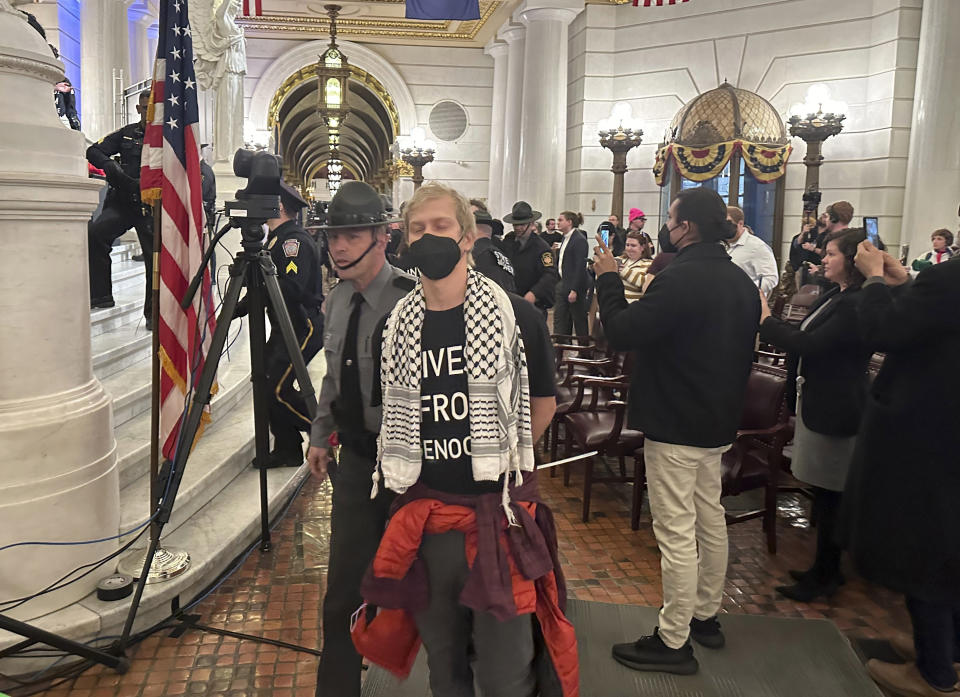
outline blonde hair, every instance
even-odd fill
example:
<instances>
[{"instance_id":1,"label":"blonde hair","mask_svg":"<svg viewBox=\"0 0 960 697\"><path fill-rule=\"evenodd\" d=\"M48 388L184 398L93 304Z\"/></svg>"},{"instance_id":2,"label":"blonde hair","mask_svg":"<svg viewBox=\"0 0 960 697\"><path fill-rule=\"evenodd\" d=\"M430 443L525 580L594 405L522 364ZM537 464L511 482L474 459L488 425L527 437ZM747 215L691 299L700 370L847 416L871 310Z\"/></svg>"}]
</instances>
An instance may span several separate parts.
<instances>
[{"instance_id":1,"label":"blonde hair","mask_svg":"<svg viewBox=\"0 0 960 697\"><path fill-rule=\"evenodd\" d=\"M743 223L745 219L743 210L739 207L735 206L727 206L727 215L733 222L735 224Z\"/></svg>"},{"instance_id":2,"label":"blonde hair","mask_svg":"<svg viewBox=\"0 0 960 697\"><path fill-rule=\"evenodd\" d=\"M456 219L461 228L463 234L472 238L476 237L476 227L474 214L470 210L470 203L468 199L455 189L439 182L428 182L419 188L406 203L403 212L405 238L408 238L408 231L410 227L410 219L412 212L428 201L444 197L448 197L454 202Z\"/></svg>"}]
</instances>

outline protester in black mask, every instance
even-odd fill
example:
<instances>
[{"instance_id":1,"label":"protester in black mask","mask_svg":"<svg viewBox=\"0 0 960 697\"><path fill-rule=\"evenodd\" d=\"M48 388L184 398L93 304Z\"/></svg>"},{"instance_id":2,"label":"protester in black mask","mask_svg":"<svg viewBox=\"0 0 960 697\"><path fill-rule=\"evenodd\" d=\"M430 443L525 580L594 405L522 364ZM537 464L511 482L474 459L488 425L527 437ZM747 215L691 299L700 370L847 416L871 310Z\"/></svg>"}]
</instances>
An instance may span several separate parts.
<instances>
[{"instance_id":1,"label":"protester in black mask","mask_svg":"<svg viewBox=\"0 0 960 697\"><path fill-rule=\"evenodd\" d=\"M532 447L555 412L553 353L544 322L533 304L501 289L496 283L470 267L468 257L476 236L474 217L464 196L438 182L421 186L405 208L405 228L412 261L422 272L417 289L401 299L383 324L382 355L373 361L381 370L383 420L377 487L400 492L372 571L364 580L364 601L393 611L376 615L367 634L362 621L354 636L368 658L400 674L415 652L417 634L426 650L432 695L473 695L475 680L484 695L540 695L534 657L550 655L561 678L576 685L576 651L572 625L566 622L535 625L546 605L560 612L556 597L537 591L536 609L513 598L522 581L511 577L509 558L517 548L552 555L556 538L531 520L531 528L511 528L509 545L506 540L507 518L521 515L537 497ZM423 560L426 574L409 573L388 606L377 593L390 583L377 575L383 560L406 553ZM502 539L502 554L474 547L475 539ZM475 518L454 525L455 511L476 510ZM510 599L505 603L477 603L480 596ZM383 632L378 628L395 621L404 631ZM550 652L537 649L537 641L552 647ZM542 502L537 504L537 521L541 519ZM430 513L420 515L429 499ZM429 598L426 607L416 599Z\"/></svg>"},{"instance_id":2,"label":"protester in black mask","mask_svg":"<svg viewBox=\"0 0 960 697\"><path fill-rule=\"evenodd\" d=\"M629 398L628 426L646 434L644 453L654 532L661 550L664 605L652 635L612 647L615 660L634 669L689 674L699 669L688 637L709 648L722 648L724 641L716 615L720 608L728 556L725 512L720 502L722 453L729 449L737 433L746 384L751 368L760 304L758 292L744 273L733 264L720 242L732 234L724 201L713 190L699 188L682 191L670 206L667 226L660 233L661 251L677 253L671 264L656 276L644 295L631 304L627 302L615 259L598 236L594 266L601 323L612 349L636 351L635 365L656 365L657 371L635 371Z\"/></svg>"}]
</instances>

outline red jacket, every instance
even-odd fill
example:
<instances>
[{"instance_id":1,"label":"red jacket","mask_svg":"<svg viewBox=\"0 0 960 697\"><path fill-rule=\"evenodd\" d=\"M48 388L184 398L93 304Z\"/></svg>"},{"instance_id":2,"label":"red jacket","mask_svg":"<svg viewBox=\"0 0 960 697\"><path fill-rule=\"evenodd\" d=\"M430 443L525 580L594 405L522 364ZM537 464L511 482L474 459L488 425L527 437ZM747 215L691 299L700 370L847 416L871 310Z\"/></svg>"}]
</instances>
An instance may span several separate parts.
<instances>
[{"instance_id":1,"label":"red jacket","mask_svg":"<svg viewBox=\"0 0 960 697\"><path fill-rule=\"evenodd\" d=\"M499 570L479 569L477 564L478 548L478 513L485 518L483 507L474 508L448 504L434 498L416 498L399 508L391 519L362 589L365 600L371 604L379 604L378 614L368 625L365 611L360 613L352 632L354 643L359 653L403 680L408 676L420 648L420 639L411 613L423 605L426 598L425 578L418 553L423 535L457 530L464 533L467 563L471 566L471 575L499 574ZM499 526L500 565L508 565L514 615L534 613L541 627L546 648L559 681L561 697L579 697L579 669L574 628L561 610L557 573L552 569L534 579L527 578L519 569L512 548L518 543L507 535L507 518L501 512L495 518ZM394 599L405 594L411 601L397 608L398 603L377 599L377 584L390 585L391 580L405 589L399 595L388 591L382 596ZM532 523L540 503L513 501L514 510L528 523ZM493 613L502 614L502 602ZM528 533L529 527L525 525L523 535ZM467 586L477 586L468 579Z\"/></svg>"}]
</instances>

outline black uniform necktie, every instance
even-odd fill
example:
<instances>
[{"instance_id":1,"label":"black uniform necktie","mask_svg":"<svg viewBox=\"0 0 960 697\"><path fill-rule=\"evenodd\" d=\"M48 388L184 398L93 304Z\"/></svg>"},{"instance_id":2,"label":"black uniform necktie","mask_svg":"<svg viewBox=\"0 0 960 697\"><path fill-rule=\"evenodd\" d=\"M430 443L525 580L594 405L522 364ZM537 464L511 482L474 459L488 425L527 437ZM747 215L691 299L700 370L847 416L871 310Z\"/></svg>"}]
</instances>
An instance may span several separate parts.
<instances>
[{"instance_id":1,"label":"black uniform necktie","mask_svg":"<svg viewBox=\"0 0 960 697\"><path fill-rule=\"evenodd\" d=\"M357 291L351 299L352 310L349 319L344 340L341 370L340 401L345 419L349 425L349 430L353 432L361 432L364 428L363 406L358 363L358 328L360 316L363 305L363 295Z\"/></svg>"}]
</instances>

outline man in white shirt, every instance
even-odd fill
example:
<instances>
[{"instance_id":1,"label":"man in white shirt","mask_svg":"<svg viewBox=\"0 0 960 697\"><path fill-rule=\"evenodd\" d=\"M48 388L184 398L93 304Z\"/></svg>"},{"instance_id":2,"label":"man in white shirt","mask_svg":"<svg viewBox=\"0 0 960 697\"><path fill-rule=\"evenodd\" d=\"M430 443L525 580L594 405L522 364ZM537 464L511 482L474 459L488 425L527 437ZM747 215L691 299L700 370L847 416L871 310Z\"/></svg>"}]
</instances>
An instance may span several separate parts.
<instances>
[{"instance_id":1,"label":"man in white shirt","mask_svg":"<svg viewBox=\"0 0 960 697\"><path fill-rule=\"evenodd\" d=\"M735 264L741 268L762 291L765 296L769 295L779 282L779 274L776 259L771 249L764 241L752 234L745 224L743 211L739 207L727 206L727 220L736 226L736 235L727 241L728 253Z\"/></svg>"}]
</instances>

